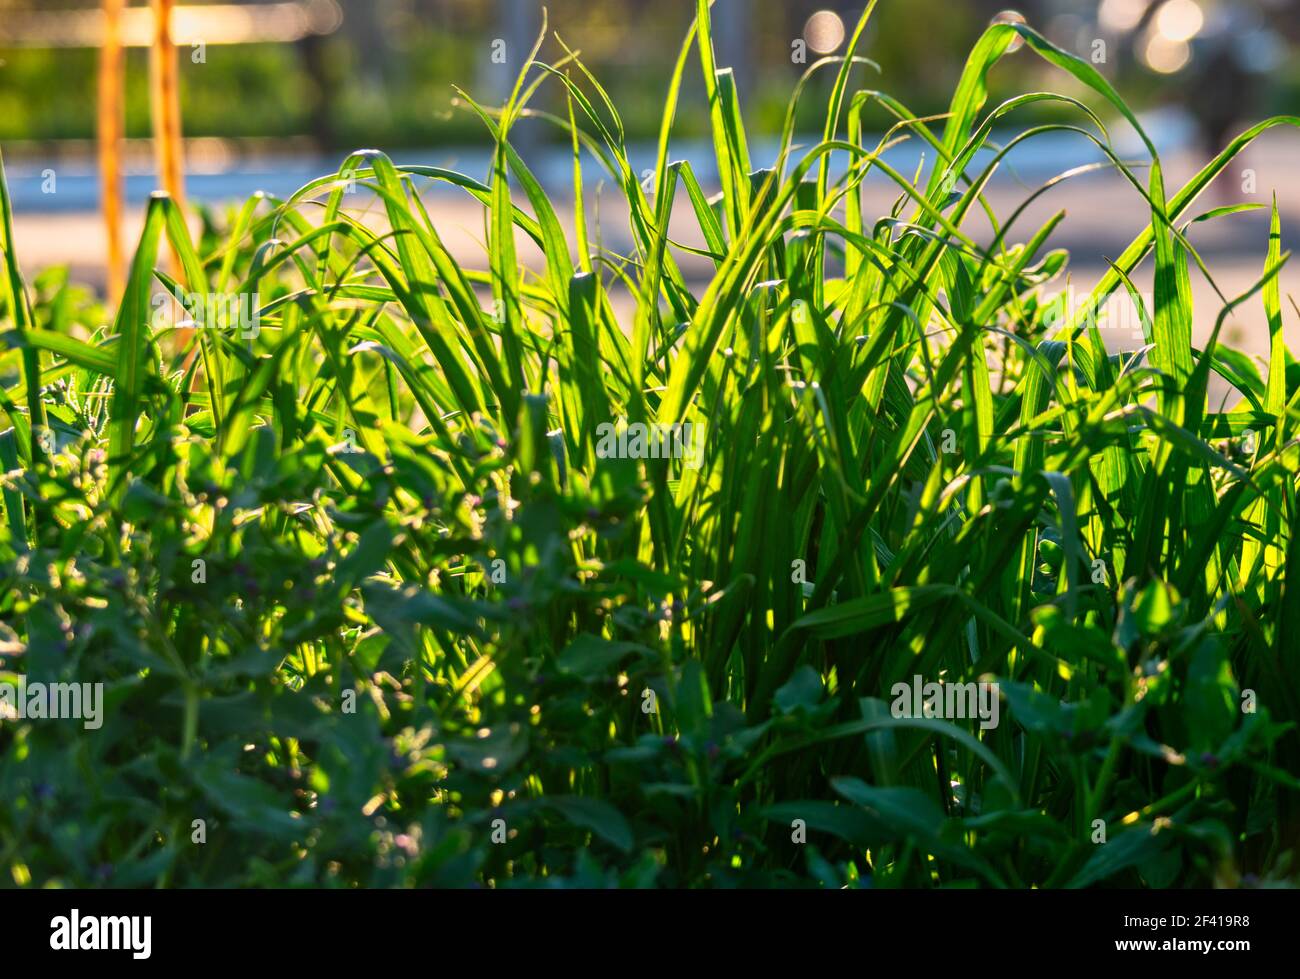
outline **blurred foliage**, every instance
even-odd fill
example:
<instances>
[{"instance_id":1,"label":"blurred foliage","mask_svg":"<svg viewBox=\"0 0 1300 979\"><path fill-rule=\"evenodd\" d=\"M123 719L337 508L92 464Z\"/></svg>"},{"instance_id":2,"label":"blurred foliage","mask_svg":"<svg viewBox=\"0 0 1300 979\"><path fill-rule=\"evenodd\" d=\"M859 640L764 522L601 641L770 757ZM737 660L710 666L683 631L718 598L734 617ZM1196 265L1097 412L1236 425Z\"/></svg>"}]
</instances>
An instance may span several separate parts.
<instances>
[{"instance_id":1,"label":"blurred foliage","mask_svg":"<svg viewBox=\"0 0 1300 979\"><path fill-rule=\"evenodd\" d=\"M310 135L326 150L366 145L403 148L483 140L475 119L451 108L453 83L473 82L482 91L507 82L519 65L493 65L489 47L497 36L530 38L539 20L534 11L527 23L512 24L515 12L532 4L494 0L343 0L343 29L328 37L302 42L208 47L204 64L193 64L181 50L183 117L188 136L273 138ZM632 139L653 138L659 123L658 86L645 81L667 77L691 10L648 0L554 0L547 5L551 25L606 80ZM902 99L921 115L942 112L959 73L962 55L1002 5L991 0L911 0L882 4L868 33L871 54ZM90 139L94 133L95 53L84 49L4 48L0 42L0 140ZM791 62L791 44L814 9L833 8L851 25L861 6L839 0L784 0L780 3L750 2L732 50L750 122L762 133L779 130L789 90L803 67ZM1137 65L1131 40L1113 38L1112 69L1139 108L1168 101L1189 106L1193 93L1185 76L1195 74L1195 65L1175 79L1157 75ZM1019 7L1054 40L1087 56L1087 38L1100 33L1093 0L1030 0ZM1269 77L1261 95L1240 97L1242 119L1277 110L1300 88L1300 62L1288 57ZM146 138L150 131L145 51L130 52L126 108L129 136ZM1040 71L1030 58L1013 56L996 83L1007 91L1022 89ZM1242 0L1243 8L1258 8L1282 25L1299 18L1294 0ZM683 106L678 131L683 136L705 135L708 120L694 99ZM87 0L61 0L40 9L85 7ZM29 0L9 0L0 10L32 10ZM537 105L553 110L563 107L543 92ZM537 128L539 138L559 138L550 128ZM686 92L697 94L698 79L686 79Z\"/></svg>"}]
</instances>

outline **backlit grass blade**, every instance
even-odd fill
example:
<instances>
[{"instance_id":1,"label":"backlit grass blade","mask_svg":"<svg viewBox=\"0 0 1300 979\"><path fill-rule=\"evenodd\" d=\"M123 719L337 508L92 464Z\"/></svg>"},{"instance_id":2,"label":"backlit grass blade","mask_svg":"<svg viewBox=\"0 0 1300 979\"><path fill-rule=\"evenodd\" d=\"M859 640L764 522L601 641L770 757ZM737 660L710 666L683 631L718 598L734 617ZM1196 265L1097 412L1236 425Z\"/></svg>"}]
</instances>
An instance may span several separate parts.
<instances>
[{"instance_id":1,"label":"backlit grass blade","mask_svg":"<svg viewBox=\"0 0 1300 979\"><path fill-rule=\"evenodd\" d=\"M734 154L739 140L724 104L715 57L709 8L713 0L697 0L697 18L698 47L704 82L705 95L708 103L712 137L728 222L729 236L734 239L739 235L747 217L749 195L748 172Z\"/></svg>"},{"instance_id":2,"label":"backlit grass blade","mask_svg":"<svg viewBox=\"0 0 1300 979\"><path fill-rule=\"evenodd\" d=\"M28 549L26 517L22 495L6 484L0 490L0 501L3 505L12 545L19 553ZM18 442L15 429L9 428L0 433L0 464L5 472L16 471L20 466Z\"/></svg>"},{"instance_id":3,"label":"backlit grass blade","mask_svg":"<svg viewBox=\"0 0 1300 979\"><path fill-rule=\"evenodd\" d=\"M12 205L3 163L3 155L0 153L0 246L5 262L4 297L15 328L20 335L34 326L30 301L19 265L14 239ZM27 347L22 352L23 375L28 411L28 430L33 436L29 444L23 446L27 462L34 465L43 455L39 438L34 437L45 427L45 410L41 395L41 368L39 352L35 347Z\"/></svg>"},{"instance_id":4,"label":"backlit grass blade","mask_svg":"<svg viewBox=\"0 0 1300 979\"><path fill-rule=\"evenodd\" d=\"M1285 444L1288 428L1286 424L1286 363L1287 355L1283 327L1279 277L1274 276L1263 287L1263 306L1270 336L1270 350L1264 410L1278 419L1275 426L1261 437L1258 449L1279 448ZM1261 521L1264 541L1279 542L1282 536L1282 517L1286 503L1285 495L1279 489L1271 492L1266 500L1261 500L1250 510L1251 521ZM1280 217L1275 195L1273 202L1266 262L1269 267L1278 266L1281 260L1281 234ZM1277 575L1283 566L1286 550L1278 543L1269 543L1264 549L1265 572L1271 577ZM1243 543L1241 566L1243 578L1248 578L1254 566L1259 547L1256 541L1248 538Z\"/></svg>"},{"instance_id":5,"label":"backlit grass blade","mask_svg":"<svg viewBox=\"0 0 1300 979\"><path fill-rule=\"evenodd\" d=\"M147 378L156 367L157 355L152 333L151 284L161 236L165 225L169 199L164 193L155 193L151 198L125 290L114 325L117 336L117 368L110 413L108 455L111 491L115 500L120 500L125 492L134 448L137 428L144 410L143 398Z\"/></svg>"}]
</instances>

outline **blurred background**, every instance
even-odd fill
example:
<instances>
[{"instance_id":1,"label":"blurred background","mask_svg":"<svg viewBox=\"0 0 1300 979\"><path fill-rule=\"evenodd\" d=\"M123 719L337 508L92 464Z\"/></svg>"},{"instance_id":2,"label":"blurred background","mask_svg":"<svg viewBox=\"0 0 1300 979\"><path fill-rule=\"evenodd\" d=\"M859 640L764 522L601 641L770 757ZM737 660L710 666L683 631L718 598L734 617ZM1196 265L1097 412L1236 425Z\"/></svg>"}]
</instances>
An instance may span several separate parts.
<instances>
[{"instance_id":1,"label":"blurred background","mask_svg":"<svg viewBox=\"0 0 1300 979\"><path fill-rule=\"evenodd\" d=\"M453 84L488 103L504 97L540 28L543 0L227 0L178 3L171 26L178 53L186 189L189 202L218 208L261 189L281 196L330 169L351 149L376 145L402 161L452 165L481 178L489 160L482 124L454 104ZM881 0L860 52L880 64L879 77L858 76L858 84L882 88L920 114L944 112L969 50L993 19L1023 19L1056 43L1093 63L1138 111L1167 159L1171 192L1249 122L1277 113L1300 114L1300 0L1023 0L1008 10L1008 0ZM92 285L103 281L104 246L94 222L100 195L95 156L97 60L105 23L99 0L0 0L0 139L13 188L24 265L63 263ZM669 74L694 13L694 0L548 0L549 28L580 54L620 109L633 152L651 159ZM718 63L735 67L757 165L764 165L793 87L808 62L842 49L864 0L716 0L714 17ZM1081 286L1123 248L1145 220L1140 197L1112 172L1085 176L1048 195L1026 219L1086 200L1067 221L1057 243L1071 249ZM154 16L147 0L128 0L122 24L125 55L125 173L127 237L155 178L148 63ZM1285 127L1269 133L1230 170L1203 209L1237 201L1269 202L1275 192L1292 228L1300 218L1300 133ZM1010 158L990 192L1011 207L1063 169L1101 159L1083 138L1059 135L1031 141ZM1193 239L1229 283L1248 287L1262 270L1268 218L1263 212L1209 223ZM1106 115L1103 104L1029 51L1019 51L994 70L992 100L1040 88L1079 96ZM515 132L540 176L558 198L569 192L568 147L555 127L529 120ZM688 68L673 148L707 177L707 120L697 63ZM1049 119L1082 120L1047 103L1013 117L1016 130ZM559 86L545 85L533 107L564 112ZM820 125L825 99L806 97L808 131ZM1138 148L1122 124L1111 132L1118 146L1138 157ZM468 247L481 231L481 219L464 214ZM919 162L919 148L901 148L902 162ZM878 200L883 211L895 195L882 185ZM1218 311L1200 303L1198 322ZM561 49L550 39L545 58Z\"/></svg>"},{"instance_id":2,"label":"blurred background","mask_svg":"<svg viewBox=\"0 0 1300 979\"><path fill-rule=\"evenodd\" d=\"M503 92L540 27L539 0L231 0L179 4L174 31L182 56L182 104L187 137L229 139L250 145L292 139L328 152L372 144L397 149L479 139L483 131L469 115L448 112L452 83L488 99ZM1024 0L1015 9L1050 40L1091 60L1095 40L1107 42L1106 73L1139 108L1178 105L1215 141L1235 115L1244 118L1300 105L1300 62L1292 56L1300 35L1300 0ZM102 17L97 0L0 0L0 137L13 152L17 143L88 140L94 136L94 83ZM631 138L653 136L661 112L663 83L694 13L692 0L551 0L546 6L552 29L580 52L619 105ZM777 125L802 66L792 59L792 41L805 40L810 59L839 47L863 7L862 0L717 0L715 14L719 62L735 66L753 124ZM920 113L943 111L970 46L1007 0L883 0L873 19L866 49L894 94ZM128 3L127 136L147 139L150 129L145 53L151 17L147 2ZM998 75L1011 88L1032 84L1039 64L1028 57ZM699 111L684 115L685 133L704 124ZM506 41L504 61L493 61L492 41ZM201 63L186 57L196 43L206 46Z\"/></svg>"}]
</instances>

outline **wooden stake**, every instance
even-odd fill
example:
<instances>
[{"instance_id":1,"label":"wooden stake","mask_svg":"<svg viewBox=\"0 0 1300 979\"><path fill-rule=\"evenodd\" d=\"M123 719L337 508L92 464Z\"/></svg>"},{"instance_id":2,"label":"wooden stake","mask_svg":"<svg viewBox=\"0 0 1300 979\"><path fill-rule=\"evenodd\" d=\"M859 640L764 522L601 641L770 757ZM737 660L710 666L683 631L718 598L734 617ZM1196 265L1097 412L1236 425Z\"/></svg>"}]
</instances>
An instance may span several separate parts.
<instances>
[{"instance_id":1,"label":"wooden stake","mask_svg":"<svg viewBox=\"0 0 1300 979\"><path fill-rule=\"evenodd\" d=\"M179 91L179 71L171 27L175 0L152 0L154 32L151 54L152 101L155 153L158 173L164 189L180 207L183 203L184 194Z\"/></svg>"},{"instance_id":2,"label":"wooden stake","mask_svg":"<svg viewBox=\"0 0 1300 979\"><path fill-rule=\"evenodd\" d=\"M122 171L121 160L124 135L124 56L122 42L122 14L125 4L124 0L103 0L104 30L100 55L97 102L98 110L97 131L102 213L105 225L107 252L107 287L110 304L115 307L122 297L125 273L121 223L122 215Z\"/></svg>"},{"instance_id":3,"label":"wooden stake","mask_svg":"<svg viewBox=\"0 0 1300 979\"><path fill-rule=\"evenodd\" d=\"M163 188L184 213L184 175L179 92L179 70L171 23L176 0L152 0L154 34L151 46L151 92L156 168ZM183 265L174 247L163 253L171 258L163 266L180 284L187 285ZM177 329L174 335L174 349L178 352L186 350L194 338L194 329ZM187 367L197 351L190 350L183 361ZM198 288L200 284L188 283L189 288Z\"/></svg>"}]
</instances>

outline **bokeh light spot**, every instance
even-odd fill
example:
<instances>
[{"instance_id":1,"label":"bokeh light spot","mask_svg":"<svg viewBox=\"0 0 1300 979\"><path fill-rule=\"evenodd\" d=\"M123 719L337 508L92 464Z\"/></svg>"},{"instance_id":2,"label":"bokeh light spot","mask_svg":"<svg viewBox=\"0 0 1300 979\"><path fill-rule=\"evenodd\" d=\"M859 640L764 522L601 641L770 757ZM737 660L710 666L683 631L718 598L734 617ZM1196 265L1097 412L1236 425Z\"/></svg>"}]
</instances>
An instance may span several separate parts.
<instances>
[{"instance_id":1,"label":"bokeh light spot","mask_svg":"<svg viewBox=\"0 0 1300 979\"><path fill-rule=\"evenodd\" d=\"M1150 36L1144 51L1144 60L1149 68L1161 74L1172 74L1182 69L1189 62L1191 55L1190 47L1185 40L1171 40L1158 33Z\"/></svg>"},{"instance_id":2,"label":"bokeh light spot","mask_svg":"<svg viewBox=\"0 0 1300 979\"><path fill-rule=\"evenodd\" d=\"M1205 21L1204 14L1199 5L1193 0L1171 0L1158 10L1155 21L1156 29L1163 38L1172 42L1185 42L1196 36L1201 31Z\"/></svg>"},{"instance_id":3,"label":"bokeh light spot","mask_svg":"<svg viewBox=\"0 0 1300 979\"><path fill-rule=\"evenodd\" d=\"M1134 29L1140 22L1146 6L1145 0L1104 0L1100 8L1098 16L1102 27L1113 32L1122 32Z\"/></svg>"},{"instance_id":4,"label":"bokeh light spot","mask_svg":"<svg viewBox=\"0 0 1300 979\"><path fill-rule=\"evenodd\" d=\"M838 13L828 10L820 10L810 16L804 27L804 39L812 50L820 54L828 54L838 49L845 39L845 25Z\"/></svg>"}]
</instances>

